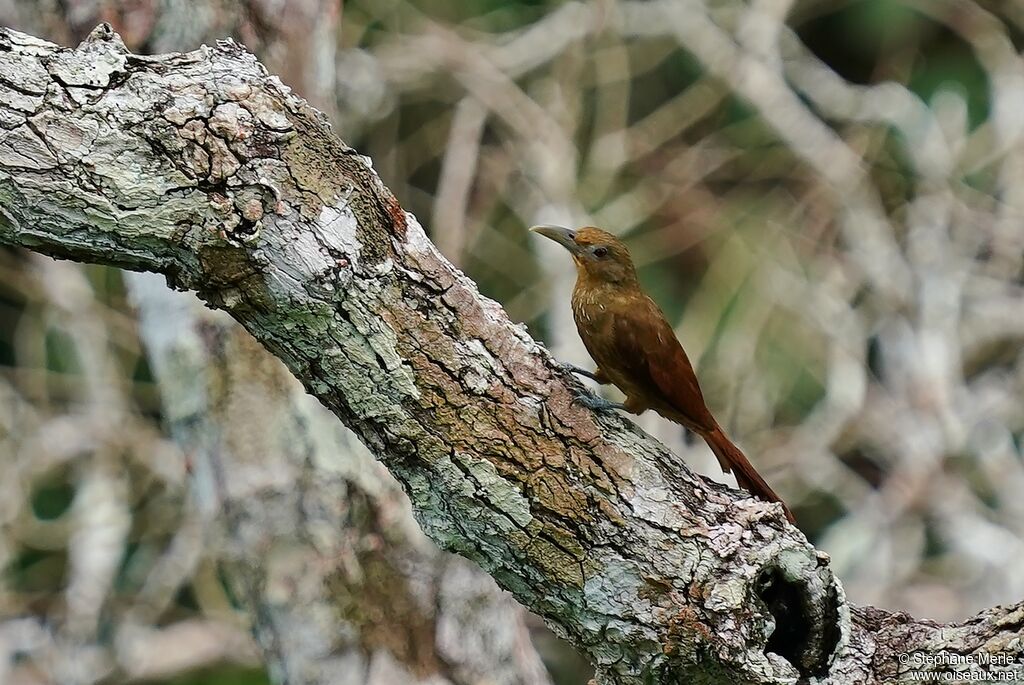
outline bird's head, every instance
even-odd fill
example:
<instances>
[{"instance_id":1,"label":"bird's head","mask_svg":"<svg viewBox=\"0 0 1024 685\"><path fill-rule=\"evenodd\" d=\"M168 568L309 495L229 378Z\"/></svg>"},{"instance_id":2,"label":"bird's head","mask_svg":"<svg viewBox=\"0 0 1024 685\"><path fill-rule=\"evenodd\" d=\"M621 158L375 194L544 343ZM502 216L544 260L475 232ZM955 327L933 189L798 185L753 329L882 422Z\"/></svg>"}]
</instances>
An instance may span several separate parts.
<instances>
[{"instance_id":1,"label":"bird's head","mask_svg":"<svg viewBox=\"0 0 1024 685\"><path fill-rule=\"evenodd\" d=\"M613 235L597 227L584 227L574 231L563 227L548 225L533 226L530 230L558 243L568 250L577 268L579 278L594 282L599 282L629 285L637 283L636 271L630 255L625 245Z\"/></svg>"}]
</instances>

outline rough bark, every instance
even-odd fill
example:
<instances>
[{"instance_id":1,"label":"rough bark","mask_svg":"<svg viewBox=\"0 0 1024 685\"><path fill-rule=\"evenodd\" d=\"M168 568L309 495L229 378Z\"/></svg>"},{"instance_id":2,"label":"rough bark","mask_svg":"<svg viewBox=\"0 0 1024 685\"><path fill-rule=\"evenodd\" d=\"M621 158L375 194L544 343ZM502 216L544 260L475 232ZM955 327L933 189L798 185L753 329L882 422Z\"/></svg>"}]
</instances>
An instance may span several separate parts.
<instances>
[{"instance_id":1,"label":"rough bark","mask_svg":"<svg viewBox=\"0 0 1024 685\"><path fill-rule=\"evenodd\" d=\"M232 589L251 613L254 632L276 683L363 683L371 685L503 683L509 685L546 685L550 680L528 637L522 609L487 576L465 560L439 552L421 535L398 485L335 418L306 393L282 365L222 314L203 310L194 297L168 290L157 275L133 274L128 283L140 314L141 334L159 385L165 417L173 436L190 458L192 500L220 526L206 525Z\"/></svg>"},{"instance_id":2,"label":"rough bark","mask_svg":"<svg viewBox=\"0 0 1024 685\"><path fill-rule=\"evenodd\" d=\"M102 25L75 51L10 31L0 34L0 240L58 256L163 273L173 286L195 290L209 305L226 310L286 365L320 401L351 427L404 485L423 529L442 546L471 558L592 659L603 682L902 682L919 672L977 672L978 666L943 654L1010 656L993 671L1024 678L1020 660L1024 605L986 612L960 625L939 626L874 609L850 609L825 557L784 521L779 509L704 480L621 416L594 414L572 402L581 388L545 351L438 253L361 157L334 136L323 118L232 42L186 54L143 57L128 54L110 28Z\"/></svg>"}]
</instances>

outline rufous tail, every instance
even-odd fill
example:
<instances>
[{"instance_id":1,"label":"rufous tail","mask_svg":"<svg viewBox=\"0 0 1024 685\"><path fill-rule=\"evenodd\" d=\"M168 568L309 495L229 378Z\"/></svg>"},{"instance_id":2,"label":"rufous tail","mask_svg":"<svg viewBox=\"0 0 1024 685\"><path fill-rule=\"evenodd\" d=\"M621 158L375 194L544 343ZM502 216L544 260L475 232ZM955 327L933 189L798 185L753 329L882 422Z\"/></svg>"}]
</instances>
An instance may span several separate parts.
<instances>
[{"instance_id":1,"label":"rufous tail","mask_svg":"<svg viewBox=\"0 0 1024 685\"><path fill-rule=\"evenodd\" d=\"M772 489L756 470L739 448L733 443L729 439L719 427L702 435L717 458L723 470L727 473L732 472L735 476L738 484L756 496L766 501L780 503L788 520L795 525L795 518L786 504Z\"/></svg>"}]
</instances>

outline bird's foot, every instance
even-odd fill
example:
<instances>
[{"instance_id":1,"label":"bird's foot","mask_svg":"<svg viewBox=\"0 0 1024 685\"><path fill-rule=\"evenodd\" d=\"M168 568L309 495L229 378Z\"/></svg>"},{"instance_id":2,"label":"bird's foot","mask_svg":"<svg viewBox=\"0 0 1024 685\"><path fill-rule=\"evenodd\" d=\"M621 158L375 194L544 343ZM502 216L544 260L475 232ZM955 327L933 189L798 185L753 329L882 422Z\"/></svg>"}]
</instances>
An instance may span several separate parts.
<instances>
[{"instance_id":1,"label":"bird's foot","mask_svg":"<svg viewBox=\"0 0 1024 685\"><path fill-rule=\"evenodd\" d=\"M586 392L582 392L575 397L574 402L595 411L605 411L626 410L625 406L621 403L611 401L599 396Z\"/></svg>"},{"instance_id":2,"label":"bird's foot","mask_svg":"<svg viewBox=\"0 0 1024 685\"><path fill-rule=\"evenodd\" d=\"M566 371L574 374L584 376L598 382L602 382L602 379L595 373L583 368L570 363L562 363L561 368Z\"/></svg>"}]
</instances>

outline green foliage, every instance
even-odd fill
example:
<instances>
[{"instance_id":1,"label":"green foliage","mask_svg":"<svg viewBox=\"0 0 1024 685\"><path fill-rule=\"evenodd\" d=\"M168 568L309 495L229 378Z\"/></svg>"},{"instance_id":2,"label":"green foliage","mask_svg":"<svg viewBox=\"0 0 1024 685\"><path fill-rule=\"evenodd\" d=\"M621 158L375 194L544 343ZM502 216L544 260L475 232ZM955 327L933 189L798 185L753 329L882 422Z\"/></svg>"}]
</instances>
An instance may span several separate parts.
<instances>
[{"instance_id":1,"label":"green foliage","mask_svg":"<svg viewBox=\"0 0 1024 685\"><path fill-rule=\"evenodd\" d=\"M38 594L45 597L54 595L60 591L67 568L68 561L66 552L62 550L54 553L29 549L25 549L15 557L12 563L3 571L4 581L13 591L28 594Z\"/></svg>"},{"instance_id":2,"label":"green foliage","mask_svg":"<svg viewBox=\"0 0 1024 685\"><path fill-rule=\"evenodd\" d=\"M46 368L56 373L72 374L81 373L81 366L74 340L60 330L48 330L45 338L46 354Z\"/></svg>"},{"instance_id":3,"label":"green foliage","mask_svg":"<svg viewBox=\"0 0 1024 685\"><path fill-rule=\"evenodd\" d=\"M945 10L938 3L924 14L927 5L914 6L899 0L861 0L840 5L835 11L829 11L828 6L815 3L811 11L819 12L798 26L801 38L825 62L843 76L857 83L875 83L887 80L902 82L928 103L941 90L953 90L962 94L968 104L969 120L972 129L984 121L989 111L989 83L970 46L950 26L957 26L958 20L956 16L944 17Z\"/></svg>"},{"instance_id":4,"label":"green foliage","mask_svg":"<svg viewBox=\"0 0 1024 685\"><path fill-rule=\"evenodd\" d=\"M57 480L39 485L32 494L32 506L33 512L40 520L53 520L64 514L71 505L74 495L74 487L65 477Z\"/></svg>"},{"instance_id":5,"label":"green foliage","mask_svg":"<svg viewBox=\"0 0 1024 685\"><path fill-rule=\"evenodd\" d=\"M537 20L560 3L550 0L518 0L514 2L508 2L504 0L465 0L455 3L445 0L413 0L408 4L433 20L464 25L479 30L493 32L503 32L523 27Z\"/></svg>"},{"instance_id":6,"label":"green foliage","mask_svg":"<svg viewBox=\"0 0 1024 685\"><path fill-rule=\"evenodd\" d=\"M218 668L199 671L168 680L158 681L150 681L150 685L270 685L271 681L264 670L225 665Z\"/></svg>"}]
</instances>

